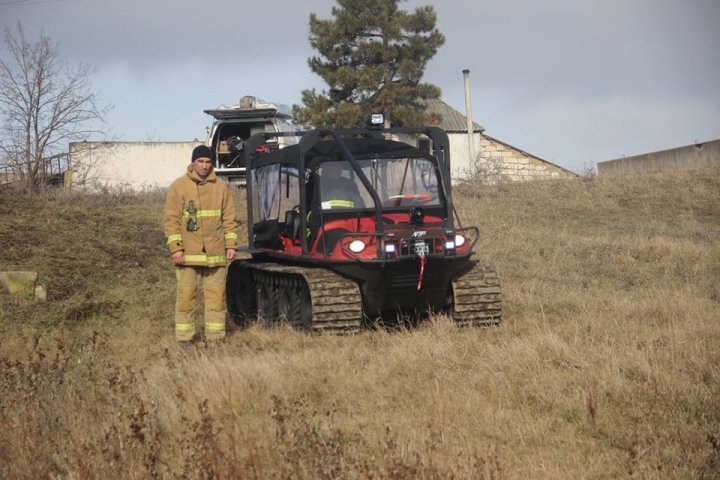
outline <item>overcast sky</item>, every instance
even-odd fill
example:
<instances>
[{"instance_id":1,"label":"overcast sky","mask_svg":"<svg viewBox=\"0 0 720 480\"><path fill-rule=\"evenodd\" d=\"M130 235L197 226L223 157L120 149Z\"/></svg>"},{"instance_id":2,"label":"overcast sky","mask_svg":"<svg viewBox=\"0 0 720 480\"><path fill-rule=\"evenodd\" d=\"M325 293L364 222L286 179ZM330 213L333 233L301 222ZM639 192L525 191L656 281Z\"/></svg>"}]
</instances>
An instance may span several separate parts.
<instances>
[{"instance_id":1,"label":"overcast sky","mask_svg":"<svg viewBox=\"0 0 720 480\"><path fill-rule=\"evenodd\" d=\"M720 0L410 0L400 5L407 9L420 5L433 5L438 15L438 27L446 36L446 43L429 63L424 79L442 88L444 102L465 113L462 69L470 69L473 118L486 128L486 133L535 155L581 173L599 161L720 138ZM103 101L115 107L107 118L117 140L179 140L204 139L211 118L202 111L220 104L234 104L243 94L288 104L299 103L302 89L326 87L307 67L307 58L314 53L308 42L308 17L312 11L327 19L334 0L198 0L0 0L0 24L13 29L20 20L28 38L36 39L42 29L71 63L85 62L94 65L93 83Z\"/></svg>"}]
</instances>

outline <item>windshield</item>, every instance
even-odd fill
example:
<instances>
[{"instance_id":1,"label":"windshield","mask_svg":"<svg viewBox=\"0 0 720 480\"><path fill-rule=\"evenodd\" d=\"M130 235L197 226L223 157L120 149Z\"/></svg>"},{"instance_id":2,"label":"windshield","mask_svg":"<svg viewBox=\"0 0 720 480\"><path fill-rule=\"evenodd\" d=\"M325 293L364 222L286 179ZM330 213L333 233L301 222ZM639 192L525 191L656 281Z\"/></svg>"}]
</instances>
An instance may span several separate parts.
<instances>
[{"instance_id":1,"label":"windshield","mask_svg":"<svg viewBox=\"0 0 720 480\"><path fill-rule=\"evenodd\" d=\"M384 207L403 207L417 205L435 206L440 205L437 173L432 162L425 158L406 158L390 159L385 158L357 160L359 165L380 198ZM321 205L323 209L350 208L373 208L372 198L347 161L330 161L321 165L319 170L320 178L320 191Z\"/></svg>"}]
</instances>

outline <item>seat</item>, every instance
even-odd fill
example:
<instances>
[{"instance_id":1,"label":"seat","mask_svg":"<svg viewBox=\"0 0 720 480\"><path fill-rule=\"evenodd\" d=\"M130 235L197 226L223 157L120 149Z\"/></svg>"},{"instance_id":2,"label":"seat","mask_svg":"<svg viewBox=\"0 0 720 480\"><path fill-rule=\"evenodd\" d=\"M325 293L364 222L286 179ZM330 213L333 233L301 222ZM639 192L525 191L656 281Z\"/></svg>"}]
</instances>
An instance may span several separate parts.
<instances>
[{"instance_id":1,"label":"seat","mask_svg":"<svg viewBox=\"0 0 720 480\"><path fill-rule=\"evenodd\" d=\"M277 250L282 249L282 243L279 236L280 230L279 223L277 219L271 220L264 220L253 225L253 243L256 248L267 248Z\"/></svg>"},{"instance_id":2,"label":"seat","mask_svg":"<svg viewBox=\"0 0 720 480\"><path fill-rule=\"evenodd\" d=\"M283 228L283 235L288 238L295 244L299 244L301 240L300 234L301 220L299 212L297 209L292 209L285 212L285 222Z\"/></svg>"}]
</instances>

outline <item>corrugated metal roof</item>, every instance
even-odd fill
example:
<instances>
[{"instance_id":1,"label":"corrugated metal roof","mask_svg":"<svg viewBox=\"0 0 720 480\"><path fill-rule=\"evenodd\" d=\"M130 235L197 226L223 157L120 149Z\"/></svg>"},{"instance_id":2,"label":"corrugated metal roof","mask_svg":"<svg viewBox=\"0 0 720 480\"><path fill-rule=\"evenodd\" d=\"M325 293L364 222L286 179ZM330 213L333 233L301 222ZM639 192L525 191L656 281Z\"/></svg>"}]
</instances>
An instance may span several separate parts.
<instances>
[{"instance_id":1,"label":"corrugated metal roof","mask_svg":"<svg viewBox=\"0 0 720 480\"><path fill-rule=\"evenodd\" d=\"M425 100L421 99L417 102L427 106L426 112L432 116L431 125L438 126L447 132L467 132L467 117L439 99L429 99ZM485 130L479 123L473 122L474 132L481 132Z\"/></svg>"}]
</instances>

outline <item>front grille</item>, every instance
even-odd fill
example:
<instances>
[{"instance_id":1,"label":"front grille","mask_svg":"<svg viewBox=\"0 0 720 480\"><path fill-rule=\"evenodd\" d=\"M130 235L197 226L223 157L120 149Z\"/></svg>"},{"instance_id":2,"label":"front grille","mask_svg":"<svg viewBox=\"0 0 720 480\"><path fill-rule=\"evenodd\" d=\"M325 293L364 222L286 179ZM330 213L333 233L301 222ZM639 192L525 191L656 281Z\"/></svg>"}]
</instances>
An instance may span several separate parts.
<instances>
[{"instance_id":1,"label":"front grille","mask_svg":"<svg viewBox=\"0 0 720 480\"><path fill-rule=\"evenodd\" d=\"M411 274L397 275L392 279L391 288L416 288L417 286L419 276L419 272L415 274Z\"/></svg>"}]
</instances>

